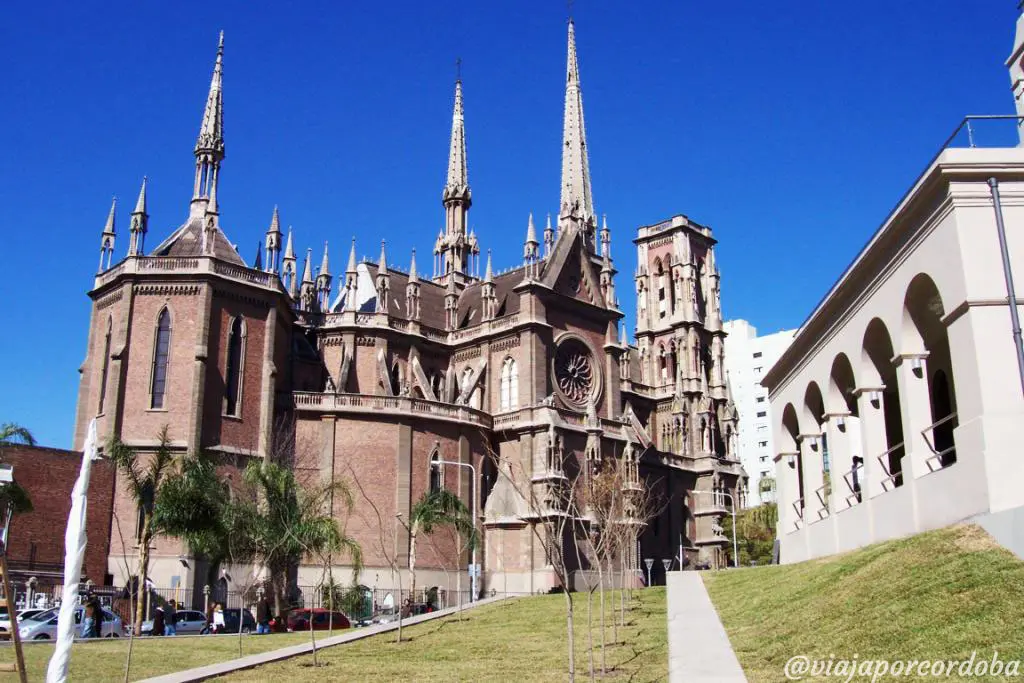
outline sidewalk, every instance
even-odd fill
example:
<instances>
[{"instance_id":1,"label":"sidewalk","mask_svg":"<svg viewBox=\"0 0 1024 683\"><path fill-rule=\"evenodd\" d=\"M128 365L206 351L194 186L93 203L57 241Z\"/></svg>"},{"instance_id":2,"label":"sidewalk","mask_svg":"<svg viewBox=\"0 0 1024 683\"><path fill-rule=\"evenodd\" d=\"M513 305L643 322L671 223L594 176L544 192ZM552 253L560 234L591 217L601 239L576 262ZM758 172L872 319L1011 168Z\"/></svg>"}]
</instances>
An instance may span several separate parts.
<instances>
[{"instance_id":1,"label":"sidewalk","mask_svg":"<svg viewBox=\"0 0 1024 683\"><path fill-rule=\"evenodd\" d=\"M145 679L138 683L188 683L205 680L230 673L297 656L312 653L312 643L304 643L236 659ZM317 640L317 651L330 647L397 630L399 623L394 622L375 626L353 629L341 635ZM461 610L457 605L451 608L407 618L402 621L403 628L455 614ZM466 610L501 601L504 597L495 597L464 604L461 609Z\"/></svg>"},{"instance_id":2,"label":"sidewalk","mask_svg":"<svg viewBox=\"0 0 1024 683\"><path fill-rule=\"evenodd\" d=\"M669 658L669 682L675 683L746 683L746 678L732 648L731 644L703 583L700 572L694 571L668 572L667 599Z\"/></svg>"}]
</instances>

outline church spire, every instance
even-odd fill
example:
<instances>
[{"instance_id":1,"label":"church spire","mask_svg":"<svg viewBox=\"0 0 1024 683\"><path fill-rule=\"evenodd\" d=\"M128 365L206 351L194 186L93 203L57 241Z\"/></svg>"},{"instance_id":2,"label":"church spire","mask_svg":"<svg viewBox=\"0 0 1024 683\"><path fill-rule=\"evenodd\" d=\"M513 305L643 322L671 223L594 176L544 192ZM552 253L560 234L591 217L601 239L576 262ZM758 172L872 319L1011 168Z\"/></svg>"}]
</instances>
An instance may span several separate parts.
<instances>
[{"instance_id":1,"label":"church spire","mask_svg":"<svg viewBox=\"0 0 1024 683\"><path fill-rule=\"evenodd\" d=\"M467 238L467 215L472 202L468 178L463 105L462 80L458 77L455 84L455 97L452 121L449 158L446 183L442 195L442 202L445 209L445 228L435 247L435 255L440 256L441 276L458 275L461 283L469 273L470 257L480 251L475 243Z\"/></svg>"},{"instance_id":2,"label":"church spire","mask_svg":"<svg viewBox=\"0 0 1024 683\"><path fill-rule=\"evenodd\" d=\"M287 287L289 293L294 301L297 294L297 282L296 259L293 247L292 228L289 227L287 238L285 251L282 259L281 276L282 284Z\"/></svg>"},{"instance_id":3,"label":"church spire","mask_svg":"<svg viewBox=\"0 0 1024 683\"><path fill-rule=\"evenodd\" d=\"M528 217L527 236L524 245L524 254L525 274L526 278L534 277L538 275L538 266L540 258L539 247L532 211Z\"/></svg>"},{"instance_id":4,"label":"church spire","mask_svg":"<svg viewBox=\"0 0 1024 683\"><path fill-rule=\"evenodd\" d=\"M375 289L377 294L376 308L376 312L387 313L389 308L390 277L387 269L385 247L385 241L382 239L380 256L378 264Z\"/></svg>"},{"instance_id":5,"label":"church spire","mask_svg":"<svg viewBox=\"0 0 1024 683\"><path fill-rule=\"evenodd\" d=\"M225 149L223 133L223 70L224 34L221 30L212 78L202 121L194 152L196 159L196 171L192 204L192 216L200 216L207 212L217 213L216 199L218 178L220 165L225 155Z\"/></svg>"},{"instance_id":6,"label":"church spire","mask_svg":"<svg viewBox=\"0 0 1024 683\"><path fill-rule=\"evenodd\" d=\"M130 234L130 241L128 253L129 256L140 255L144 255L144 241L148 228L147 199L146 195L147 185L147 178L144 176L135 208L131 215Z\"/></svg>"},{"instance_id":7,"label":"church spire","mask_svg":"<svg viewBox=\"0 0 1024 683\"><path fill-rule=\"evenodd\" d=\"M98 269L98 273L109 269L111 263L115 240L115 230L116 210L117 200L114 196L112 203L101 237L101 251Z\"/></svg>"},{"instance_id":8,"label":"church spire","mask_svg":"<svg viewBox=\"0 0 1024 683\"><path fill-rule=\"evenodd\" d=\"M577 58L574 24L571 18L568 25L568 49L563 134L560 218L575 218L587 223L591 221L594 215L580 80Z\"/></svg>"},{"instance_id":9,"label":"church spire","mask_svg":"<svg viewBox=\"0 0 1024 683\"><path fill-rule=\"evenodd\" d=\"M328 243L325 241L321 265L316 278L316 294L321 310L327 310L330 304L330 295L332 278L329 270L328 247Z\"/></svg>"},{"instance_id":10,"label":"church spire","mask_svg":"<svg viewBox=\"0 0 1024 683\"><path fill-rule=\"evenodd\" d=\"M356 259L356 246L355 237L353 237L347 266L345 276L345 291L344 310L348 310L355 311L358 285L358 277Z\"/></svg>"}]
</instances>

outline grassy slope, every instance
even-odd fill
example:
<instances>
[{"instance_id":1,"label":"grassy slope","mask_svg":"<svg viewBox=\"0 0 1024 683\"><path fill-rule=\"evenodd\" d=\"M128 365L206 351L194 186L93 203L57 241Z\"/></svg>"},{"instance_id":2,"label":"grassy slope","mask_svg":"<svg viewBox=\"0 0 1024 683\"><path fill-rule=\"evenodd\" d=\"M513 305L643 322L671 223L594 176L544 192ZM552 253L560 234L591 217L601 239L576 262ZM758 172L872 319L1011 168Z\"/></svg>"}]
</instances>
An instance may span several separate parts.
<instances>
[{"instance_id":1,"label":"grassy slope","mask_svg":"<svg viewBox=\"0 0 1024 683\"><path fill-rule=\"evenodd\" d=\"M1024 563L1000 547L977 526L956 526L831 557L792 565L734 570L705 574L705 583L748 678L755 682L784 681L783 668L789 657L800 654L827 660L831 654L839 658L929 659L968 659L973 649L990 660L995 650L1003 660L1024 658Z\"/></svg>"},{"instance_id":2,"label":"grassy slope","mask_svg":"<svg viewBox=\"0 0 1024 683\"><path fill-rule=\"evenodd\" d=\"M515 681L564 681L566 677L566 652L564 598L558 594L520 599L471 611L461 623L455 617L403 630L410 640L396 645L393 633L325 650L318 656L327 665L318 672L310 667L311 657L301 657L243 672L222 680L245 681L333 680L354 681ZM611 645L611 624L608 620L608 665L616 670L604 680L660 681L667 678L667 655L665 593L663 588L634 592L637 607L626 615L629 625L618 635L629 644ZM576 605L577 674L580 680L588 680L588 663L586 651L586 595L577 594ZM598 609L595 595L595 625ZM595 651L598 632L595 626Z\"/></svg>"}]
</instances>

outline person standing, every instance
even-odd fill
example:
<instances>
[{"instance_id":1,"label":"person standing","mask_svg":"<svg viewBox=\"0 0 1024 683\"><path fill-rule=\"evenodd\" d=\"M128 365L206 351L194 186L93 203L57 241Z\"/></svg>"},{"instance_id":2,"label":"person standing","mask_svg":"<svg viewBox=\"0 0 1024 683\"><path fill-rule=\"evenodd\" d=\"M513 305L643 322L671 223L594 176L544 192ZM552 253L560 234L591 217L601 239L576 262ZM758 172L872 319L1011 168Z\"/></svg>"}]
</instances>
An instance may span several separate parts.
<instances>
[{"instance_id":1,"label":"person standing","mask_svg":"<svg viewBox=\"0 0 1024 683\"><path fill-rule=\"evenodd\" d=\"M261 595L257 603L256 609L257 615L257 634L270 634L270 607L266 597Z\"/></svg>"},{"instance_id":2,"label":"person standing","mask_svg":"<svg viewBox=\"0 0 1024 683\"><path fill-rule=\"evenodd\" d=\"M154 636L161 636L165 635L165 614L162 606L157 606L153 620L151 635Z\"/></svg>"},{"instance_id":3,"label":"person standing","mask_svg":"<svg viewBox=\"0 0 1024 683\"><path fill-rule=\"evenodd\" d=\"M172 599L168 603L165 609L165 635L172 636L176 635L176 624L177 620L176 607L176 601Z\"/></svg>"},{"instance_id":4,"label":"person standing","mask_svg":"<svg viewBox=\"0 0 1024 683\"><path fill-rule=\"evenodd\" d=\"M214 604L213 616L213 627L212 632L216 634L223 633L225 630L225 618L222 605L219 603Z\"/></svg>"},{"instance_id":5,"label":"person standing","mask_svg":"<svg viewBox=\"0 0 1024 683\"><path fill-rule=\"evenodd\" d=\"M84 613L81 626L80 637L85 638L89 638L93 637L95 617L94 616L94 608L92 602L86 602L84 609Z\"/></svg>"}]
</instances>

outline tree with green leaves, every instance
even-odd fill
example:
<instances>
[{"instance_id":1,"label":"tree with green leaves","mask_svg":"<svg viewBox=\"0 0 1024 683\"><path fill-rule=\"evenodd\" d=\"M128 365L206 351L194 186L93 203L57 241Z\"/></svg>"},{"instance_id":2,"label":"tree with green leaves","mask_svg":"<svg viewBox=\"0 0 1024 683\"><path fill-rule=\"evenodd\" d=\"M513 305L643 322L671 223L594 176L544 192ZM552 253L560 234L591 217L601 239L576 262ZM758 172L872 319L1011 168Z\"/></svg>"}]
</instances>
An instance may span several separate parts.
<instances>
[{"instance_id":1,"label":"tree with green leaves","mask_svg":"<svg viewBox=\"0 0 1024 683\"><path fill-rule=\"evenodd\" d=\"M31 512L33 507L30 497L26 490L15 481L4 486L0 486L0 511L5 511L10 506L12 514ZM5 423L0 426L0 456L2 456L4 448L21 443L30 446L35 446L36 442L30 431L24 427L13 423Z\"/></svg>"},{"instance_id":2,"label":"tree with green leaves","mask_svg":"<svg viewBox=\"0 0 1024 683\"><path fill-rule=\"evenodd\" d=\"M766 503L759 506L738 511L736 522L737 545L739 553L739 566L745 566L753 562L759 565L770 564L775 539L778 516L777 506L773 503ZM732 549L732 524L723 524L725 534L729 541L729 549Z\"/></svg>"},{"instance_id":3,"label":"tree with green leaves","mask_svg":"<svg viewBox=\"0 0 1024 683\"><path fill-rule=\"evenodd\" d=\"M276 614L283 614L287 573L307 556L330 557L334 555L348 555L355 575L362 566L362 551L357 541L343 532L330 512L333 502L338 501L350 511L353 504L351 491L344 481L338 480L322 486L305 486L297 481L293 470L272 461L252 461L245 470L243 480L250 490L250 497L233 502L233 514L246 521L246 534L251 553L269 572Z\"/></svg>"},{"instance_id":4,"label":"tree with green leaves","mask_svg":"<svg viewBox=\"0 0 1024 683\"><path fill-rule=\"evenodd\" d=\"M416 578L416 546L419 534L431 534L436 527L451 527L462 537L467 539L468 548L472 549L477 543L477 534L472 515L460 498L448 490L442 488L424 493L411 510L409 526L410 542L409 548L410 592L411 599L415 600Z\"/></svg>"},{"instance_id":5,"label":"tree with green leaves","mask_svg":"<svg viewBox=\"0 0 1024 683\"><path fill-rule=\"evenodd\" d=\"M174 460L166 425L161 431L157 447L152 455L142 456L135 450L116 440L109 445L109 452L111 460L124 479L130 496L139 510L139 523L136 536L139 548L136 573L136 585L137 593L133 626L135 635L140 635L143 621L151 545L158 532L158 527L153 523L157 499L165 479L170 472Z\"/></svg>"}]
</instances>

